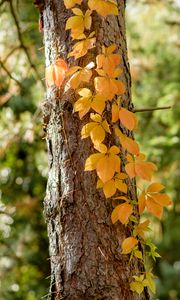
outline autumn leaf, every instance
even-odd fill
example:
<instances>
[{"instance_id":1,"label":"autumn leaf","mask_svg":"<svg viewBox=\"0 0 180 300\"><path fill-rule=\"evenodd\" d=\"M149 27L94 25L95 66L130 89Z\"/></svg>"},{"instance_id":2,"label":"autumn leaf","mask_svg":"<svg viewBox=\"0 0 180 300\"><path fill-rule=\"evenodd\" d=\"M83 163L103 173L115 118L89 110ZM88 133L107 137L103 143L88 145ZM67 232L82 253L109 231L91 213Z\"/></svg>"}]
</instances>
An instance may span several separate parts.
<instances>
[{"instance_id":1,"label":"autumn leaf","mask_svg":"<svg viewBox=\"0 0 180 300\"><path fill-rule=\"evenodd\" d=\"M105 107L105 103L106 99L101 95L97 94L93 95L91 91L89 89L85 88L81 89L78 93L82 97L77 100L74 105L74 110L75 112L79 112L79 117L81 118L87 113L88 113L91 108L100 114L102 114L103 111ZM104 123L105 125L105 122Z\"/></svg>"},{"instance_id":2,"label":"autumn leaf","mask_svg":"<svg viewBox=\"0 0 180 300\"><path fill-rule=\"evenodd\" d=\"M127 129L132 130L134 129L137 123L137 121L135 115L135 114L124 108L120 108L119 113L119 117L120 121Z\"/></svg>"},{"instance_id":3,"label":"autumn leaf","mask_svg":"<svg viewBox=\"0 0 180 300\"><path fill-rule=\"evenodd\" d=\"M129 237L125 239L122 243L122 254L126 254L130 253L133 249L138 243L138 240L133 237Z\"/></svg>"},{"instance_id":4,"label":"autumn leaf","mask_svg":"<svg viewBox=\"0 0 180 300\"><path fill-rule=\"evenodd\" d=\"M68 9L69 9L73 7L77 4L79 4L79 6L82 2L82 0L64 0L64 4L67 10Z\"/></svg>"},{"instance_id":5,"label":"autumn leaf","mask_svg":"<svg viewBox=\"0 0 180 300\"><path fill-rule=\"evenodd\" d=\"M149 227L150 221L148 220L147 220L143 221L144 222L138 224L136 228L135 226L134 232L133 232L135 236L138 235L143 239L145 239L145 232L149 230L148 225Z\"/></svg>"},{"instance_id":6,"label":"autumn leaf","mask_svg":"<svg viewBox=\"0 0 180 300\"><path fill-rule=\"evenodd\" d=\"M94 162L94 156L93 159L93 169L96 169L98 176L101 180L104 183L112 179L115 173L116 172L120 172L120 159L118 155L116 154L119 154L119 149L117 146L113 146L108 149L107 148L104 144L95 144L94 146L96 150L100 151L101 153L100 159L96 159L99 160ZM85 166L85 170L88 171L92 170L92 156L90 156L86 161ZM90 168L89 166L90 164Z\"/></svg>"},{"instance_id":7,"label":"autumn leaf","mask_svg":"<svg viewBox=\"0 0 180 300\"><path fill-rule=\"evenodd\" d=\"M97 122L95 122L97 121L88 123L82 127L81 135L82 139L90 136L93 143L96 144L101 144L105 137L105 132L106 132L110 133L109 126L106 120L102 120L102 118L99 114L99 118L100 117ZM94 114L91 114L90 117L93 121L94 117Z\"/></svg>"},{"instance_id":8,"label":"autumn leaf","mask_svg":"<svg viewBox=\"0 0 180 300\"><path fill-rule=\"evenodd\" d=\"M105 96L108 100L112 100L112 99L115 95L119 95L124 93L125 91L125 86L123 82L115 78L119 76L119 70L117 69L114 71L112 76L111 77L106 74L102 69L96 69L96 70L100 76L96 77L95 76L94 82L95 88L97 92L98 93Z\"/></svg>"},{"instance_id":9,"label":"autumn leaf","mask_svg":"<svg viewBox=\"0 0 180 300\"><path fill-rule=\"evenodd\" d=\"M104 17L111 14L114 15L118 15L118 11L117 4L116 0L89 0L88 3L89 8L92 10L96 10L98 14L99 14Z\"/></svg>"},{"instance_id":10,"label":"autumn leaf","mask_svg":"<svg viewBox=\"0 0 180 300\"><path fill-rule=\"evenodd\" d=\"M93 49L91 48L95 47L96 38L94 36L95 32L92 32L87 38L85 34L81 34L78 38L80 41L77 42L73 47L73 51L71 51L68 55L68 57L73 57L74 55L75 59L77 59L87 54L88 50Z\"/></svg>"},{"instance_id":11,"label":"autumn leaf","mask_svg":"<svg viewBox=\"0 0 180 300\"><path fill-rule=\"evenodd\" d=\"M163 193L164 194L160 193L164 188L164 187L162 184L158 183L151 183L148 188L140 194L138 201L139 212L141 213L144 211L145 207L147 208L148 212L159 218L160 220L163 214L163 208L172 204L172 202L170 198L167 194Z\"/></svg>"},{"instance_id":12,"label":"autumn leaf","mask_svg":"<svg viewBox=\"0 0 180 300\"><path fill-rule=\"evenodd\" d=\"M154 164L150 162L144 162L145 156L145 155L141 153L134 158L128 156L129 162L126 164L125 169L130 178L135 178L133 177L138 176L145 180L146 180L150 181L152 177L153 172L156 170L157 170L157 166Z\"/></svg>"},{"instance_id":13,"label":"autumn leaf","mask_svg":"<svg viewBox=\"0 0 180 300\"><path fill-rule=\"evenodd\" d=\"M124 173L119 173L115 175L111 180L104 183L99 179L97 183L97 188L103 188L103 192L104 192L106 198L110 198L111 197L115 194L117 189L122 192L125 193L127 193L127 185L122 181L127 178L127 175Z\"/></svg>"},{"instance_id":14,"label":"autumn leaf","mask_svg":"<svg viewBox=\"0 0 180 300\"><path fill-rule=\"evenodd\" d=\"M73 90L77 89L82 82L89 82L91 78L92 74L91 68L92 69L94 67L94 63L92 62L87 65L87 66L83 68L79 66L74 66L69 69L66 73L66 77L71 76L69 80L69 85L70 83L71 88L75 89Z\"/></svg>"},{"instance_id":15,"label":"autumn leaf","mask_svg":"<svg viewBox=\"0 0 180 300\"><path fill-rule=\"evenodd\" d=\"M115 133L118 137L123 148L128 151L128 152L132 154L137 155L139 154L139 147L136 141L134 140L133 140L122 133L119 128L115 128Z\"/></svg>"},{"instance_id":16,"label":"autumn leaf","mask_svg":"<svg viewBox=\"0 0 180 300\"><path fill-rule=\"evenodd\" d=\"M91 13L93 12L89 10L87 10L84 15L82 11L82 10L78 8L71 9L75 15L71 17L67 20L65 29L68 30L70 29L72 38L74 39L78 38L81 34L83 34L85 29L89 30L91 26L92 20Z\"/></svg>"},{"instance_id":17,"label":"autumn leaf","mask_svg":"<svg viewBox=\"0 0 180 300\"><path fill-rule=\"evenodd\" d=\"M97 67L98 69L102 69L101 68L105 71L106 75L107 73L110 77L113 76L114 71L119 64L121 59L119 54L116 54L112 53L116 50L117 46L114 44L112 44L112 45L106 48L104 45L102 48L102 54L100 54L96 57Z\"/></svg>"},{"instance_id":18,"label":"autumn leaf","mask_svg":"<svg viewBox=\"0 0 180 300\"><path fill-rule=\"evenodd\" d=\"M113 224L117 222L118 220L123 224L125 224L128 220L132 213L133 209L132 205L128 203L124 203L122 204L121 204L115 207L111 215L111 219Z\"/></svg>"},{"instance_id":19,"label":"autumn leaf","mask_svg":"<svg viewBox=\"0 0 180 300\"><path fill-rule=\"evenodd\" d=\"M133 278L136 280L130 283L130 287L133 292L135 292L140 295L143 291L145 286L146 286L145 277L144 279L144 274L143 274L139 276L134 275Z\"/></svg>"},{"instance_id":20,"label":"autumn leaf","mask_svg":"<svg viewBox=\"0 0 180 300\"><path fill-rule=\"evenodd\" d=\"M50 65L50 66L46 68L45 73L45 75L47 87L49 87L55 84L58 88L60 88L65 78L68 68L66 63L63 59L59 58L58 58L55 63Z\"/></svg>"}]
</instances>

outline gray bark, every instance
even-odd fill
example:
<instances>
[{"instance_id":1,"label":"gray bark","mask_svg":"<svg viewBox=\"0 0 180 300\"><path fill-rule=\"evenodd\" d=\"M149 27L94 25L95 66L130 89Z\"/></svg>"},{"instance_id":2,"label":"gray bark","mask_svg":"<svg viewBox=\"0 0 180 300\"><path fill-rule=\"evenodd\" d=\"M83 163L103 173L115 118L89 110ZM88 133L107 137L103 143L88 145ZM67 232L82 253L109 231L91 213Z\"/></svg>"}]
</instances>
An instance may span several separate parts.
<instances>
[{"instance_id":1,"label":"gray bark","mask_svg":"<svg viewBox=\"0 0 180 300\"><path fill-rule=\"evenodd\" d=\"M49 299L54 300L64 299L69 300L94 299L109 300L148 299L148 293L138 296L130 291L129 284L132 274L138 274L141 267L133 260L130 264L128 256L121 254L121 241L130 235L130 231L120 224L112 225L110 217L113 208L111 200L105 198L101 190L96 190L96 172L84 172L84 164L87 157L94 152L90 139L81 140L80 132L83 125L89 120L86 116L82 122L77 115L73 113L73 104L75 100L75 96L72 91L62 92L53 87L48 89L46 99L43 105L44 120L47 132L46 140L48 149L49 171L46 195L44 203L44 211L48 229L51 270L51 285ZM131 82L127 54L124 18L125 7L124 1L119 1L119 9L120 13L118 17L110 16L106 19L101 18L93 12L93 28L96 32L97 42L97 47L89 51L89 54L77 61L79 65L83 66L92 59L95 61L95 55L100 52L101 46L116 43L122 57L123 79L128 90L123 97L123 103L125 107L132 108L130 89ZM71 14L70 10L66 10L62 0L45 0L45 5L43 9L45 54L46 66L52 63L59 53L71 66L74 59L67 59L67 54L71 51L72 43L69 32L65 31L65 22ZM129 196L136 198L136 190L134 181L128 181ZM113 144L116 138L112 136L108 142Z\"/></svg>"}]
</instances>

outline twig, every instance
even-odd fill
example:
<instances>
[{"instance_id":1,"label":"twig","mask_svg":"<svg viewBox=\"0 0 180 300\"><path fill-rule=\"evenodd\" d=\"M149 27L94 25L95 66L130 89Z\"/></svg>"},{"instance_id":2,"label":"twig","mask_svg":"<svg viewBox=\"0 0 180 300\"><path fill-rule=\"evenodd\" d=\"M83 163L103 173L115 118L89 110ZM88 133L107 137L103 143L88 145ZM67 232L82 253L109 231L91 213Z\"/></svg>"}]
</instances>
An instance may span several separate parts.
<instances>
[{"instance_id":1,"label":"twig","mask_svg":"<svg viewBox=\"0 0 180 300\"><path fill-rule=\"evenodd\" d=\"M11 78L13 80L22 88L22 85L20 81L13 76L5 66L1 60L0 61L0 65L5 72L6 72L10 79Z\"/></svg>"},{"instance_id":2,"label":"twig","mask_svg":"<svg viewBox=\"0 0 180 300\"><path fill-rule=\"evenodd\" d=\"M29 53L28 50L23 41L22 34L19 24L18 20L15 13L12 2L12 0L9 1L10 6L10 10L16 26L17 30L18 38L19 38L20 46L24 51L31 67L34 71L38 80L40 81L43 87L44 87L44 83L43 83L39 74L35 66L32 61Z\"/></svg>"},{"instance_id":3,"label":"twig","mask_svg":"<svg viewBox=\"0 0 180 300\"><path fill-rule=\"evenodd\" d=\"M3 59L2 63L3 61L3 65L13 53L21 48L22 47L18 46L14 48L7 54L7 56Z\"/></svg>"},{"instance_id":4,"label":"twig","mask_svg":"<svg viewBox=\"0 0 180 300\"><path fill-rule=\"evenodd\" d=\"M140 109L136 108L138 109L133 109L133 111L134 113L139 112L146 112L160 110L170 109L173 107L171 106L165 106L163 107L146 108L138 108Z\"/></svg>"}]
</instances>

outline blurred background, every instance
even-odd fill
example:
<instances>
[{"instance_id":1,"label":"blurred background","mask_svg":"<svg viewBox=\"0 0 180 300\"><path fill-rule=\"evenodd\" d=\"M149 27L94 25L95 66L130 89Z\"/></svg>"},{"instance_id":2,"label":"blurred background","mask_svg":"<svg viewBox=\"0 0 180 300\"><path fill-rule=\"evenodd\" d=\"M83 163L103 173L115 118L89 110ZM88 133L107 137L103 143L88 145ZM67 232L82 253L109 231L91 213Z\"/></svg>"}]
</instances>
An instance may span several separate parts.
<instances>
[{"instance_id":1,"label":"blurred background","mask_svg":"<svg viewBox=\"0 0 180 300\"><path fill-rule=\"evenodd\" d=\"M37 300L47 298L50 272L48 254L48 243L45 223L43 217L43 205L47 176L47 157L39 107L44 98L44 50L42 40L42 36L38 31L38 12L33 5L32 0L5 1L0 0L0 24L1 28L0 37L0 244L0 300ZM152 218L153 231L149 234L158 247L162 258L154 263L154 271L158 277L156 281L157 285L157 295L151 299L170 300L180 300L180 203L178 198L180 193L180 171L178 159L180 122L180 93L179 86L180 57L179 53L180 45L180 1L156 0L137 1L127 0L126 20L127 28L128 49L131 68L133 101L136 108L145 108L171 105L173 109L160 111L137 113L140 120L139 129L135 135L141 146L142 151L159 166L159 171L154 180L161 180L166 187L174 202L174 206L164 213L164 217L162 223Z\"/></svg>"}]
</instances>

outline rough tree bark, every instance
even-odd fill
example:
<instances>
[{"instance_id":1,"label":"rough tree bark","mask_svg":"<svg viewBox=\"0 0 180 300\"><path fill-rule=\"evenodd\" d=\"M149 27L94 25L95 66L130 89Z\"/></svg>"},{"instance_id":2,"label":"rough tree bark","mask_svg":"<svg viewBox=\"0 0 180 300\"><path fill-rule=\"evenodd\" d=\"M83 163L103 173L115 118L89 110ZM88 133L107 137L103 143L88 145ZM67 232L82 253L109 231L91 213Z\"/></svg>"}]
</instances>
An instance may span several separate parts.
<instances>
[{"instance_id":1,"label":"rough tree bark","mask_svg":"<svg viewBox=\"0 0 180 300\"><path fill-rule=\"evenodd\" d=\"M60 91L60 94L55 87L48 89L46 99L43 105L44 120L47 132L47 141L49 161L49 171L46 195L44 203L44 211L48 229L51 270L51 283L49 299L54 300L64 299L69 300L93 299L110 300L149 299L147 292L139 296L130 292L129 283L132 274L137 274L141 267L135 262L129 263L127 255L121 255L120 250L121 241L130 234L124 226L118 225L112 225L110 218L112 210L112 201L105 199L102 192L96 189L96 175L92 172L84 172L85 159L94 151L89 139L81 140L80 134L83 123L87 123L88 117L82 123L77 115L73 113L73 104L76 96L71 92ZM79 65L83 66L92 59L95 61L95 55L99 52L103 44L107 46L115 42L122 57L123 80L128 90L123 97L123 106L132 108L130 87L131 83L127 53L125 30L125 0L119 0L119 17L110 16L105 19L100 17L93 13L93 28L96 32L97 42L97 47L91 50L88 55L78 61ZM46 0L42 9L43 13L45 54L46 66L50 65L59 55L72 65L73 59L67 60L67 54L71 51L72 43L69 32L65 31L65 23L71 12L64 7L63 0ZM132 181L128 183L129 193L134 199L136 195L135 183Z\"/></svg>"}]
</instances>

